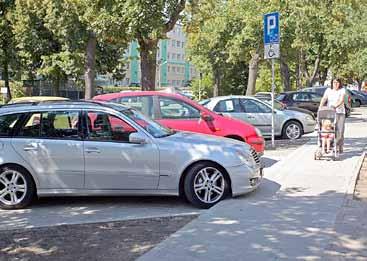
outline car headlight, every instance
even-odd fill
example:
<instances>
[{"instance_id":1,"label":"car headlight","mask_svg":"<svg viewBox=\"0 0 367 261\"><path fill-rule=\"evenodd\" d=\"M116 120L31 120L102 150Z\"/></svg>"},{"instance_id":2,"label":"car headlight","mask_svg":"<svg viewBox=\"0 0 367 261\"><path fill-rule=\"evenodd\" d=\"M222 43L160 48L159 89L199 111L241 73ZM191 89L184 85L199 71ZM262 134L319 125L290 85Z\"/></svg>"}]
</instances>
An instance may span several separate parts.
<instances>
[{"instance_id":1,"label":"car headlight","mask_svg":"<svg viewBox=\"0 0 367 261\"><path fill-rule=\"evenodd\" d=\"M245 152L245 151L238 149L236 151L238 156L242 163L244 163L249 166L254 166L255 164L255 162L251 154Z\"/></svg>"},{"instance_id":2,"label":"car headlight","mask_svg":"<svg viewBox=\"0 0 367 261\"><path fill-rule=\"evenodd\" d=\"M308 121L314 121L314 120L311 116L307 116L304 118Z\"/></svg>"},{"instance_id":3,"label":"car headlight","mask_svg":"<svg viewBox=\"0 0 367 261\"><path fill-rule=\"evenodd\" d=\"M257 135L257 136L262 137L262 135L261 131L257 128L255 126L255 131Z\"/></svg>"}]
</instances>

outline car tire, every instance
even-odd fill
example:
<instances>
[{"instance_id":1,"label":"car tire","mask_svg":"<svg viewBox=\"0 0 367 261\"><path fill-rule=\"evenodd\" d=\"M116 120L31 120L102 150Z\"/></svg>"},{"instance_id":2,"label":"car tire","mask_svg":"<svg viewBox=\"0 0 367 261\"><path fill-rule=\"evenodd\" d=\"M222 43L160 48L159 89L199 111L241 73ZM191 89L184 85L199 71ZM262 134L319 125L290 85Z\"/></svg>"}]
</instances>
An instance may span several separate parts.
<instances>
[{"instance_id":1,"label":"car tire","mask_svg":"<svg viewBox=\"0 0 367 261\"><path fill-rule=\"evenodd\" d=\"M361 101L357 100L356 100L354 104L354 107L360 107L361 105Z\"/></svg>"},{"instance_id":2,"label":"car tire","mask_svg":"<svg viewBox=\"0 0 367 261\"><path fill-rule=\"evenodd\" d=\"M282 133L282 137L286 139L294 139L292 140L299 139L303 134L303 130L302 126L299 122L295 121L289 121L284 125Z\"/></svg>"},{"instance_id":3,"label":"car tire","mask_svg":"<svg viewBox=\"0 0 367 261\"><path fill-rule=\"evenodd\" d=\"M16 166L6 167L0 168L0 209L19 209L24 208L30 204L34 198L36 194L36 187L30 174L22 168Z\"/></svg>"},{"instance_id":4,"label":"car tire","mask_svg":"<svg viewBox=\"0 0 367 261\"><path fill-rule=\"evenodd\" d=\"M218 203L220 201L228 196L229 192L229 183L226 175L224 171L214 163L206 162L196 164L190 168L185 177L184 184L184 189L185 195L188 201L195 206L199 208L207 209Z\"/></svg>"}]
</instances>

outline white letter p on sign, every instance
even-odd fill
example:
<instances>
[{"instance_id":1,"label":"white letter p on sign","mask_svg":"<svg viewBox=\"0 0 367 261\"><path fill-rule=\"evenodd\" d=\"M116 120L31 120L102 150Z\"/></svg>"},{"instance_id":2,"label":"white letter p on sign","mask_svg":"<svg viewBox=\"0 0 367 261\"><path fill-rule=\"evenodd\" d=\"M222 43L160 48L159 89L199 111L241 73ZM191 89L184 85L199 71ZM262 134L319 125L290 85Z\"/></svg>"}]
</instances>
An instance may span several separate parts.
<instances>
[{"instance_id":1,"label":"white letter p on sign","mask_svg":"<svg viewBox=\"0 0 367 261\"><path fill-rule=\"evenodd\" d=\"M270 35L271 31L271 30L276 28L276 16L272 15L270 16L268 16L267 19L267 35Z\"/></svg>"}]
</instances>

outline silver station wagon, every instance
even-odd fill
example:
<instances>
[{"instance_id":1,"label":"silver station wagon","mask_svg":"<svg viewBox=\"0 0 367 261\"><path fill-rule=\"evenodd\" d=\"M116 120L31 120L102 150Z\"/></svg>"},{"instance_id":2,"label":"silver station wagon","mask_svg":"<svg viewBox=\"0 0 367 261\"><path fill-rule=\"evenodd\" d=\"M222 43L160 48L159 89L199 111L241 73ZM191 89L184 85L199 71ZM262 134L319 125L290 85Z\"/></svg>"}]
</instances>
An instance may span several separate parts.
<instances>
[{"instance_id":1,"label":"silver station wagon","mask_svg":"<svg viewBox=\"0 0 367 261\"><path fill-rule=\"evenodd\" d=\"M4 209L23 208L30 204L34 197L54 196L123 195L168 195L185 196L193 205L203 208L209 208L227 196L236 196L252 191L260 184L262 173L258 156L247 144L229 139L185 132L176 132L164 127L134 110L117 104L100 102L84 101L74 102L66 101L5 105L0 108L0 207Z\"/></svg>"}]
</instances>

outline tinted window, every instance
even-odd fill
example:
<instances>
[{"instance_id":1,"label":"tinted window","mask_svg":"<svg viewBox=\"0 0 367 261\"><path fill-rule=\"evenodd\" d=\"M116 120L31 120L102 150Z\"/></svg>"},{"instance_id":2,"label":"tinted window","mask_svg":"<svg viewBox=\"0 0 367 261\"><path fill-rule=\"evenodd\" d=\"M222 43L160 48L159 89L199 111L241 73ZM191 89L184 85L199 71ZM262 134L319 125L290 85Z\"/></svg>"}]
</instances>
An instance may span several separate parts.
<instances>
[{"instance_id":1,"label":"tinted window","mask_svg":"<svg viewBox=\"0 0 367 261\"><path fill-rule=\"evenodd\" d=\"M27 119L21 129L18 135L18 136L27 137L40 137L41 123L41 113L32 113Z\"/></svg>"},{"instance_id":2,"label":"tinted window","mask_svg":"<svg viewBox=\"0 0 367 261\"><path fill-rule=\"evenodd\" d=\"M218 102L214 109L215 112L227 112L225 113L235 112L235 105L233 100L231 99L227 100L223 100Z\"/></svg>"},{"instance_id":3,"label":"tinted window","mask_svg":"<svg viewBox=\"0 0 367 261\"><path fill-rule=\"evenodd\" d=\"M270 113L271 111L271 109L267 106L264 104L257 101L252 100L248 99L241 99L240 102L244 112L247 113Z\"/></svg>"},{"instance_id":4,"label":"tinted window","mask_svg":"<svg viewBox=\"0 0 367 261\"><path fill-rule=\"evenodd\" d=\"M276 100L281 101L285 100L286 96L286 94L279 94L276 98Z\"/></svg>"},{"instance_id":5,"label":"tinted window","mask_svg":"<svg viewBox=\"0 0 367 261\"><path fill-rule=\"evenodd\" d=\"M319 103L321 101L322 97L322 96L314 94L310 94L312 102L316 102Z\"/></svg>"},{"instance_id":6,"label":"tinted window","mask_svg":"<svg viewBox=\"0 0 367 261\"><path fill-rule=\"evenodd\" d=\"M200 118L200 112L199 110L184 102L179 100L164 97L160 97L160 103L159 101L160 107L161 115L163 119L185 119Z\"/></svg>"},{"instance_id":7,"label":"tinted window","mask_svg":"<svg viewBox=\"0 0 367 261\"><path fill-rule=\"evenodd\" d=\"M118 100L118 102L124 105L135 109L152 118L153 118L153 97L151 96L133 96L129 97L123 97Z\"/></svg>"},{"instance_id":8,"label":"tinted window","mask_svg":"<svg viewBox=\"0 0 367 261\"><path fill-rule=\"evenodd\" d=\"M37 112L29 115L21 129L18 136L25 137L35 137L65 139L79 139L79 112L75 111L56 111L54 112L45 112L41 113Z\"/></svg>"},{"instance_id":9,"label":"tinted window","mask_svg":"<svg viewBox=\"0 0 367 261\"><path fill-rule=\"evenodd\" d=\"M41 126L41 137L63 139L79 139L79 111L56 111L54 112L50 112L42 113Z\"/></svg>"},{"instance_id":10,"label":"tinted window","mask_svg":"<svg viewBox=\"0 0 367 261\"><path fill-rule=\"evenodd\" d=\"M12 132L16 124L19 120L21 116L21 114L13 114L9 115L6 115L0 116L0 137L8 137L13 134L12 133Z\"/></svg>"},{"instance_id":11,"label":"tinted window","mask_svg":"<svg viewBox=\"0 0 367 261\"><path fill-rule=\"evenodd\" d=\"M88 112L87 118L88 128L88 139L94 141L112 141L125 142L129 142L129 137L131 133L136 132L134 128L127 123L121 119L113 115L108 114L103 112Z\"/></svg>"},{"instance_id":12,"label":"tinted window","mask_svg":"<svg viewBox=\"0 0 367 261\"><path fill-rule=\"evenodd\" d=\"M305 93L294 93L293 96L293 100L296 101L302 102L309 101L310 101L310 99L309 94Z\"/></svg>"}]
</instances>

